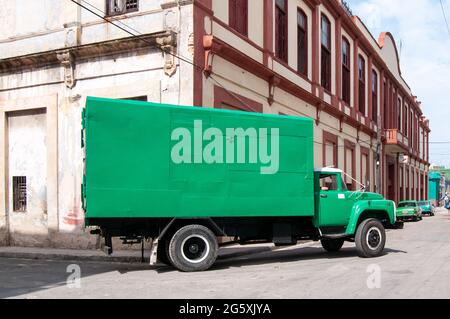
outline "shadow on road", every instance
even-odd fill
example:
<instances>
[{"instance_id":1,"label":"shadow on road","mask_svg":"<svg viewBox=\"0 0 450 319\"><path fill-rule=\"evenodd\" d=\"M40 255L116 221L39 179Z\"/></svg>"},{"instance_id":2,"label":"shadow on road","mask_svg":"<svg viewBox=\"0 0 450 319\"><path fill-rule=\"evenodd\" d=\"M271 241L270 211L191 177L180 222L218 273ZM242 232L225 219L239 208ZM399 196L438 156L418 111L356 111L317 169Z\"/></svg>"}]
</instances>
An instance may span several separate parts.
<instances>
[{"instance_id":1,"label":"shadow on road","mask_svg":"<svg viewBox=\"0 0 450 319\"><path fill-rule=\"evenodd\" d=\"M321 259L359 258L355 248L350 247L341 249L341 251L334 253L325 252L321 247L301 247L297 248L284 250L275 250L267 252L256 253L256 254L251 253L234 258L226 259L221 259L217 261L210 271L224 270L230 268L243 267L255 265L261 265L273 263L284 263L300 261L305 261ZM383 255L380 257L396 253L407 254L407 251L385 248ZM165 273L174 271L178 271L172 267L165 266L154 269L159 273Z\"/></svg>"},{"instance_id":2,"label":"shadow on road","mask_svg":"<svg viewBox=\"0 0 450 319\"><path fill-rule=\"evenodd\" d=\"M147 264L133 263L128 264L116 263L81 261L76 262L66 261L14 259L0 258L0 298L8 298L28 294L42 290L65 286L68 278L71 273L67 267L74 264L80 266L82 282L89 277L110 272L117 272L117 276L139 271L154 271L159 274L178 271L172 267L166 266L151 267ZM336 253L327 253L320 247L299 247L298 248L271 250L262 250L243 248L242 253L236 250L240 254L229 254L228 258L224 256L216 262L210 271L218 271L236 267L243 267L276 263L286 263L298 261L309 261L319 259L329 259L358 258L354 247L347 247ZM408 252L386 248L385 255Z\"/></svg>"}]
</instances>

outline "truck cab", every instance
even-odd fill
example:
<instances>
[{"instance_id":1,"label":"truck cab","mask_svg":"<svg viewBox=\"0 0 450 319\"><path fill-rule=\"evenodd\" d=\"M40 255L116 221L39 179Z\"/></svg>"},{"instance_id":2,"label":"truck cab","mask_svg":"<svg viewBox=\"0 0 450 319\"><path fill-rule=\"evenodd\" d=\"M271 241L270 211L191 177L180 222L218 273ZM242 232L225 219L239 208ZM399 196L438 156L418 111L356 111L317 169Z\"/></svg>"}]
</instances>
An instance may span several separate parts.
<instances>
[{"instance_id":1,"label":"truck cab","mask_svg":"<svg viewBox=\"0 0 450 319\"><path fill-rule=\"evenodd\" d=\"M345 240L355 240L362 256L371 255L380 248L384 237L384 229L394 228L398 228L402 225L396 222L395 207L395 202L384 199L382 195L365 191L366 186L362 185L359 191L348 190L343 178L344 172L341 170L333 168L322 168L315 170L314 178L315 192L315 209L314 226L320 231L322 244L326 250L338 250L332 247L341 247ZM368 221L379 225L371 225L371 227L367 232L362 224ZM367 238L372 240L361 240L359 231ZM329 249L326 246L333 246Z\"/></svg>"}]
</instances>

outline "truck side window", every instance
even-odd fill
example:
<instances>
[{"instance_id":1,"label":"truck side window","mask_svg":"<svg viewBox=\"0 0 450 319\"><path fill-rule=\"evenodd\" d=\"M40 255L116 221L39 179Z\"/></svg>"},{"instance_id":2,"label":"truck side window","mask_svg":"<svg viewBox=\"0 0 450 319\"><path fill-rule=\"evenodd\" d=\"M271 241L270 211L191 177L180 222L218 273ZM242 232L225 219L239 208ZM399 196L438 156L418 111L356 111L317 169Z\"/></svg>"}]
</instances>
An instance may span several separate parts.
<instances>
[{"instance_id":1,"label":"truck side window","mask_svg":"<svg viewBox=\"0 0 450 319\"><path fill-rule=\"evenodd\" d=\"M328 176L321 176L320 181L320 186L322 191L336 191L337 189L337 182L336 175L330 175Z\"/></svg>"}]
</instances>

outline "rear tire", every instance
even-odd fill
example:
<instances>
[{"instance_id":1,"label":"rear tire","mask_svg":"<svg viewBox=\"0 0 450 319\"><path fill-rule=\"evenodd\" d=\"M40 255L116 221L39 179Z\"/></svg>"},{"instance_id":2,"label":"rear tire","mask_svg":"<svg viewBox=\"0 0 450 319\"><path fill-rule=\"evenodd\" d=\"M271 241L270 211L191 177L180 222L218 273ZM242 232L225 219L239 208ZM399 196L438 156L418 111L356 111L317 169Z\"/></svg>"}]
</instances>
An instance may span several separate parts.
<instances>
[{"instance_id":1,"label":"rear tire","mask_svg":"<svg viewBox=\"0 0 450 319\"><path fill-rule=\"evenodd\" d=\"M370 258L377 257L381 255L384 249L386 240L386 236L385 229L381 222L376 219L367 219L362 222L358 227L355 238L355 242L357 251L359 256L365 258Z\"/></svg>"},{"instance_id":2,"label":"rear tire","mask_svg":"<svg viewBox=\"0 0 450 319\"><path fill-rule=\"evenodd\" d=\"M188 225L181 228L175 233L170 241L169 248L169 256L173 266L181 271L186 272L203 271L208 269L213 265L217 258L218 252L218 245L217 238L211 230L204 226L200 225Z\"/></svg>"},{"instance_id":3,"label":"rear tire","mask_svg":"<svg viewBox=\"0 0 450 319\"><path fill-rule=\"evenodd\" d=\"M342 247L344 243L344 239L331 239L325 238L320 240L323 248L328 252L338 252Z\"/></svg>"}]
</instances>

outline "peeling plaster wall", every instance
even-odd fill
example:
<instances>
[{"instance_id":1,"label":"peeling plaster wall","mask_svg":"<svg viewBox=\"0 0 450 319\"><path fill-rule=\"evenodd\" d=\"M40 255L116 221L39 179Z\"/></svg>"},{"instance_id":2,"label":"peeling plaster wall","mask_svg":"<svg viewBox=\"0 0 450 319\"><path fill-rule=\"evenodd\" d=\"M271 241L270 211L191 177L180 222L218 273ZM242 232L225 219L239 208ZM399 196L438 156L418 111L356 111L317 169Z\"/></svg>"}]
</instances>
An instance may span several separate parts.
<instances>
[{"instance_id":1,"label":"peeling plaster wall","mask_svg":"<svg viewBox=\"0 0 450 319\"><path fill-rule=\"evenodd\" d=\"M8 176L9 201L8 206L9 225L11 236L13 243L18 245L26 243L38 243L43 235L47 234L47 218L46 175L47 160L46 155L46 116L45 112L39 111L25 112L13 113L8 116L8 155L9 159ZM13 176L26 176L27 206L26 212L14 212L13 207ZM22 234L32 234L31 238L26 239L22 239Z\"/></svg>"},{"instance_id":2,"label":"peeling plaster wall","mask_svg":"<svg viewBox=\"0 0 450 319\"><path fill-rule=\"evenodd\" d=\"M64 82L65 71L63 66L58 64L0 73L0 112L2 103L8 105L8 101L14 101L30 98L38 104L44 103L41 97L52 95L57 96L57 214L55 218L55 229L51 231L45 220L45 214L41 211L39 222L25 224L22 220L10 219L10 230L21 228L28 239L15 242L17 236L10 232L11 244L63 247L72 248L100 248L100 242L97 236L90 235L88 230L83 228L84 216L81 206L80 186L82 182L81 113L87 96L93 96L115 98L128 98L147 96L147 101L186 105L193 105L193 66L187 63L177 61L176 72L170 76L164 73L165 58L157 47L147 47L120 53L103 55L74 61L74 77L76 81L74 88L67 87ZM160 4L172 1L152 0L140 2L140 12L130 14L130 18L121 20L143 33L171 30L177 33L177 54L189 59L193 59L192 37L193 27L192 14L193 6L189 3L180 7L170 5L168 9L162 9ZM35 21L34 30L30 30L24 27L16 32L14 27L0 31L0 58L30 53L40 52L44 49L64 48L66 37L63 24L69 22L60 17L51 24L46 19L53 19L54 10L58 10L59 6L47 6L41 15L48 15ZM111 30L114 26L104 24L91 14L78 12L76 8L68 2L68 6L62 5L67 12L66 20L75 21L79 19L85 39L89 42L97 42L112 38L128 37L130 35ZM6 9L0 9L0 18L7 16L11 26L20 22L14 17L27 2L0 0L0 5L7 3ZM44 121L45 128L46 115L42 113L38 119L29 119L21 124L26 136L32 135L39 136L29 121ZM29 149L29 139L23 136L13 135L12 138L19 140L25 151ZM97 6L102 7L105 1L92 1ZM20 46L22 48L15 54L14 49ZM9 159L7 166L14 168ZM32 174L38 174L35 166ZM62 28L61 32L56 28Z\"/></svg>"}]
</instances>

